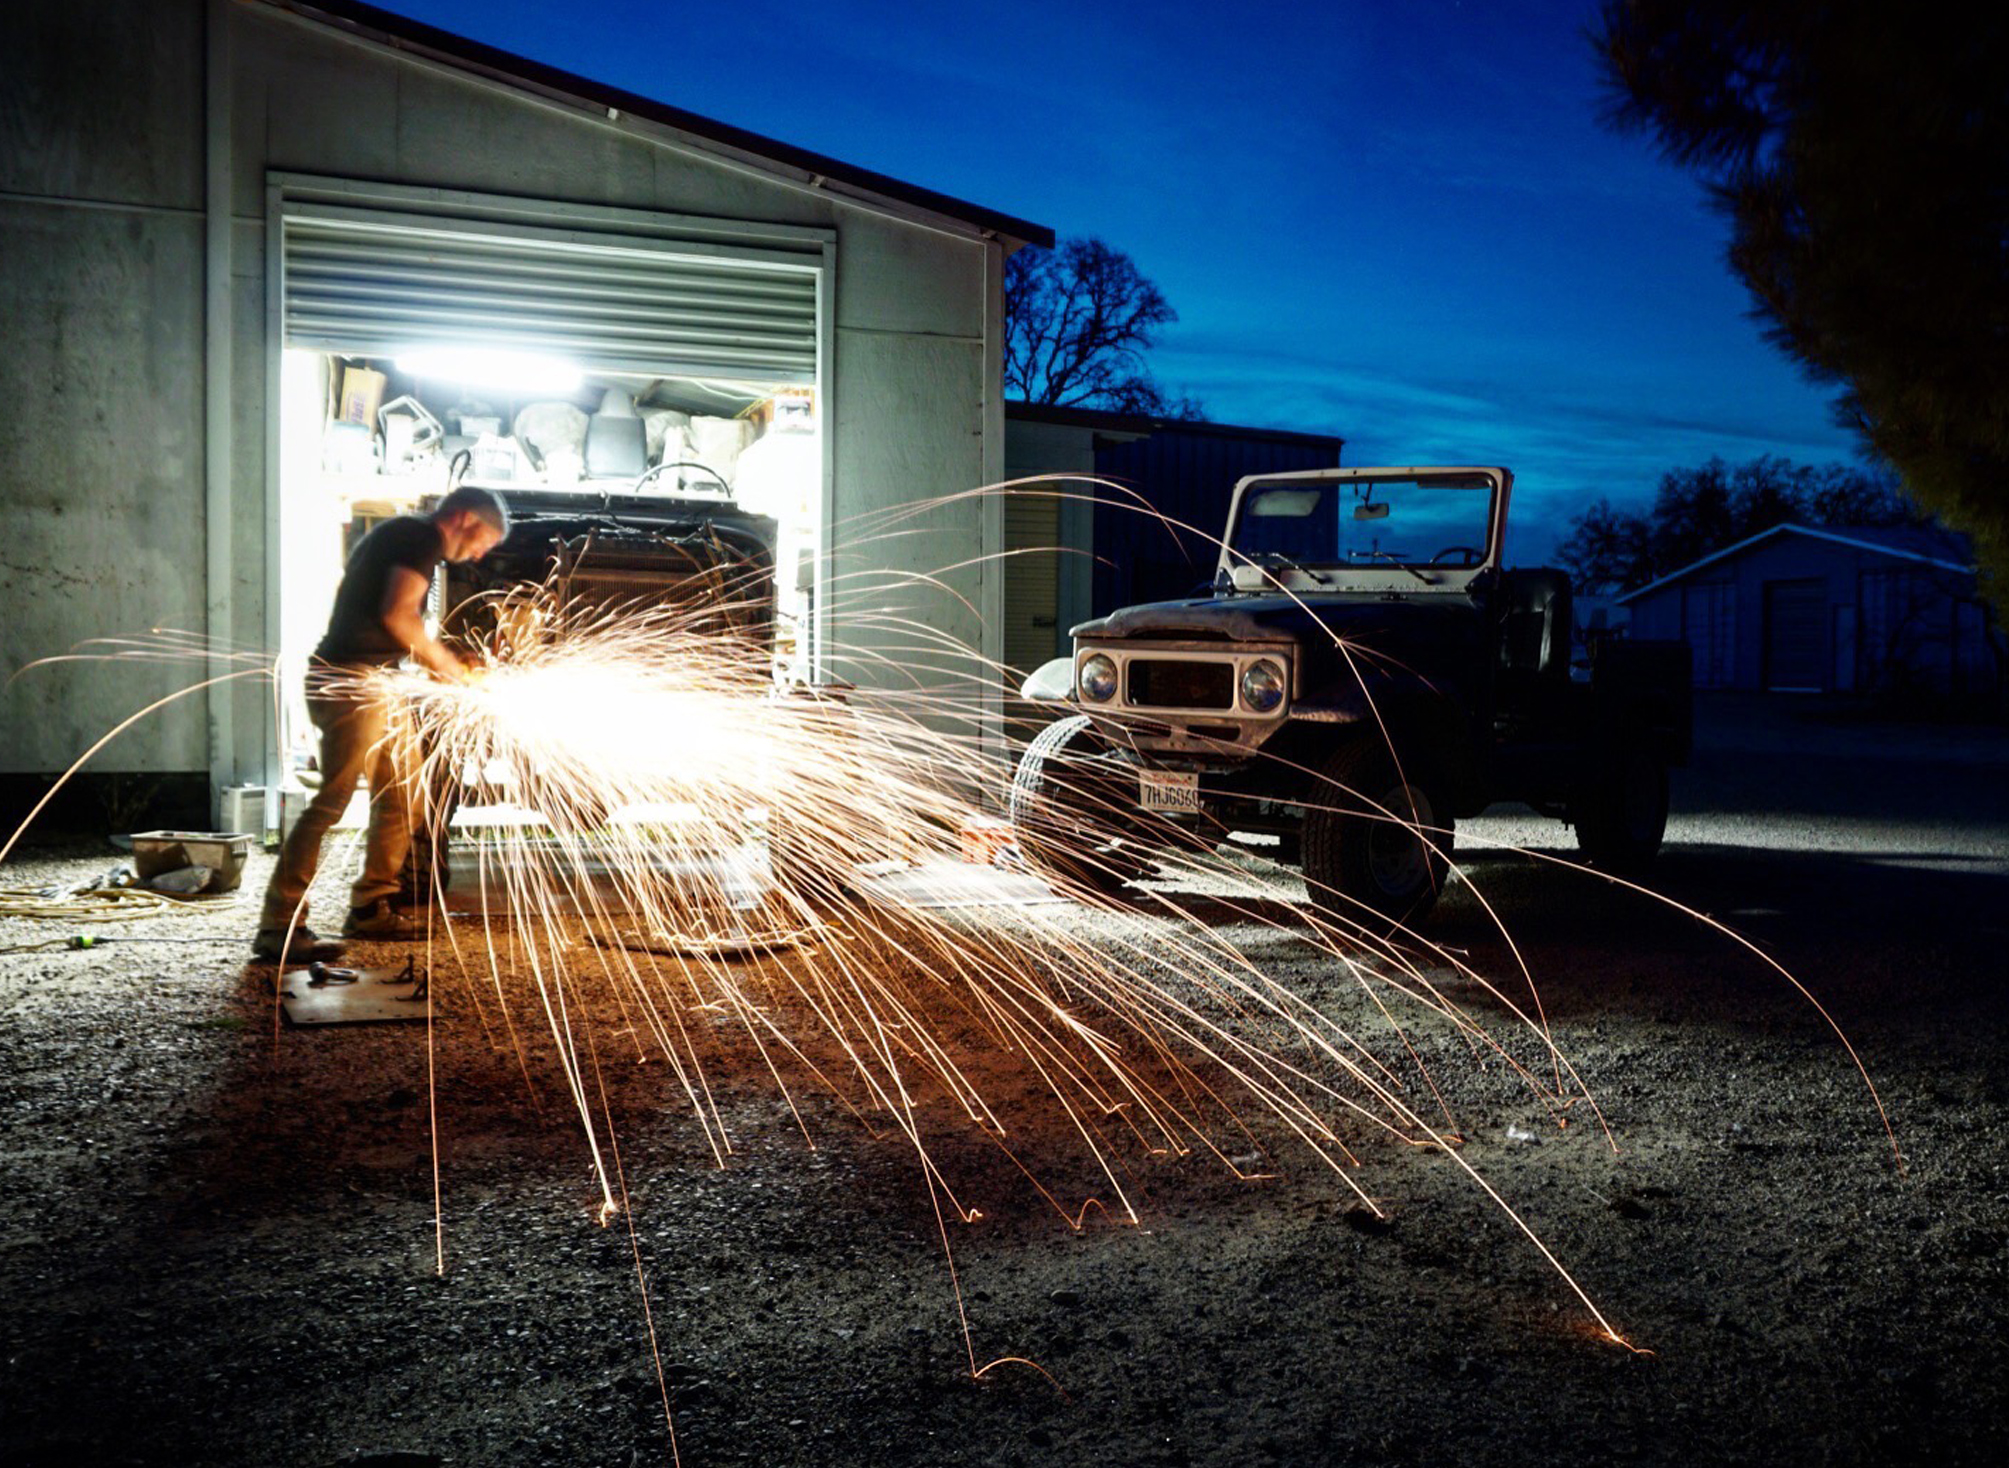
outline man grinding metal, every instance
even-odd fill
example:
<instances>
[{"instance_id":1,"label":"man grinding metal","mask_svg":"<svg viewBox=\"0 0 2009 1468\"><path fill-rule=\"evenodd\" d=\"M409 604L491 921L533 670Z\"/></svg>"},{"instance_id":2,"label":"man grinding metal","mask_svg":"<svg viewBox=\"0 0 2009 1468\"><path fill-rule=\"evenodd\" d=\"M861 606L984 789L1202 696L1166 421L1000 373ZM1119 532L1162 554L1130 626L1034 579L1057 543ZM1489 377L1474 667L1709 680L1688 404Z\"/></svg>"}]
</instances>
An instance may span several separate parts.
<instances>
[{"instance_id":1,"label":"man grinding metal","mask_svg":"<svg viewBox=\"0 0 2009 1468\"><path fill-rule=\"evenodd\" d=\"M407 656L445 682L468 682L469 666L425 629L424 608L434 572L442 561L463 562L481 558L506 535L510 521L501 498L483 488L463 485L452 490L429 516L399 515L372 528L348 559L325 635L314 654L306 682L308 712L320 735L320 788L286 839L264 897L253 954L266 962L328 960L342 953L341 941L317 935L306 923L306 895L317 871L323 839L347 808L360 778L368 777L370 802L363 871L353 886L345 936L378 941L408 940L414 936L413 918L392 903L411 844L411 799L393 742L386 740L387 710L356 691L353 681L371 668L395 666Z\"/></svg>"}]
</instances>

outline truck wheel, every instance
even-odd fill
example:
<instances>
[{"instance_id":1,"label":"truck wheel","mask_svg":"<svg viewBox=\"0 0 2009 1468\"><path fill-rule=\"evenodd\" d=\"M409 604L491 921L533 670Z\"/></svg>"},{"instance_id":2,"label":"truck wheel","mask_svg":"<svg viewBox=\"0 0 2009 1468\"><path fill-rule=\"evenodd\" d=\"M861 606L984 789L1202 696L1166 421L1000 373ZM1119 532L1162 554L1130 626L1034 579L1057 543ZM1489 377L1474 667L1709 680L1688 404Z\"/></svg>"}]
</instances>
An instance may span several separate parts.
<instances>
[{"instance_id":1,"label":"truck wheel","mask_svg":"<svg viewBox=\"0 0 2009 1468\"><path fill-rule=\"evenodd\" d=\"M1399 770L1387 748L1364 738L1343 746L1327 760L1307 798L1302 840L1304 874L1312 901L1334 920L1353 925L1401 925L1421 918L1434 904L1445 883L1453 839L1451 817L1411 770Z\"/></svg>"},{"instance_id":2,"label":"truck wheel","mask_svg":"<svg viewBox=\"0 0 2009 1468\"><path fill-rule=\"evenodd\" d=\"M1622 874L1640 873L1652 862L1663 841L1669 806L1669 790L1666 766L1648 750L1634 743L1602 757L1571 804L1569 817L1575 827L1578 846L1588 863L1601 870Z\"/></svg>"},{"instance_id":3,"label":"truck wheel","mask_svg":"<svg viewBox=\"0 0 2009 1468\"><path fill-rule=\"evenodd\" d=\"M1008 814L1020 853L1031 870L1056 885L1110 892L1152 870L1154 865L1139 853L1134 834L1125 842L1128 787L1096 768L1089 756L1094 747L1088 717L1076 715L1053 722L1028 745L1018 765L1008 797Z\"/></svg>"}]
</instances>

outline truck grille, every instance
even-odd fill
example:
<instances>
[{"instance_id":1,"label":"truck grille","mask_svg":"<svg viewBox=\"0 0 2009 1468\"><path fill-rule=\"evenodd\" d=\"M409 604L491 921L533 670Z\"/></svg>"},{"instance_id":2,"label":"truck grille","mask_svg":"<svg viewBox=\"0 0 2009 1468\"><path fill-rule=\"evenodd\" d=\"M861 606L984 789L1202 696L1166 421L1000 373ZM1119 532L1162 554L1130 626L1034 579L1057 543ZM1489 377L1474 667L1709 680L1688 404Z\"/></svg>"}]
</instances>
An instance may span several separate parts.
<instances>
[{"instance_id":1,"label":"truck grille","mask_svg":"<svg viewBox=\"0 0 2009 1468\"><path fill-rule=\"evenodd\" d=\"M1233 709L1235 665L1224 661L1181 661L1132 658L1128 664L1127 702L1132 706L1179 709Z\"/></svg>"}]
</instances>

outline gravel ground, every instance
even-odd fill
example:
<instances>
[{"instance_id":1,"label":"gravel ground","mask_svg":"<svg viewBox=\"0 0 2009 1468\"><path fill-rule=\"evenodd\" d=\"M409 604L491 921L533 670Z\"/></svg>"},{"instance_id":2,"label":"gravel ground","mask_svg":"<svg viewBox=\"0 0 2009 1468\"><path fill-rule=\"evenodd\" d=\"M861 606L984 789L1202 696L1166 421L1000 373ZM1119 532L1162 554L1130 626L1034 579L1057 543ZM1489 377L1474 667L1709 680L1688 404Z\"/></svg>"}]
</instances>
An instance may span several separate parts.
<instances>
[{"instance_id":1,"label":"gravel ground","mask_svg":"<svg viewBox=\"0 0 2009 1468\"><path fill-rule=\"evenodd\" d=\"M1620 1150L1586 1124L1556 1129L1526 1089L1426 1023L1414 1032L1469 1139L1459 1153L1492 1180L1645 1355L1601 1341L1556 1275L1448 1156L1361 1139L1356 1179L1388 1217L1358 1207L1344 1182L1284 1149L1279 1176L1242 1182L1209 1156L1131 1158L1125 1178L1144 1223L1069 1228L980 1137L948 1127L934 1155L982 1220L955 1228L955 1265L979 1361L1020 1356L972 1380L933 1205L911 1150L811 1085L795 1089L801 1126L731 1025L698 1034L736 1151L721 1169L665 1067L609 1055L601 1068L635 1226L597 1227L584 1141L546 1044L520 1065L463 988L442 983L433 1045L418 1025L297 1034L276 1027L269 971L241 967L242 945L140 941L243 934L247 908L118 927L105 948L0 956L0 1458L10 1464L667 1463L673 1456L649 1334L658 1341L684 1464L729 1464L1995 1462L2004 1448L2006 1018L2000 956L2009 915L2009 747L1998 732L1837 722L1806 706L1708 703L1696 766L1682 774L1659 890L1736 928L1805 983L1855 1043L1883 1095L1908 1165L1897 1168L1868 1092L1818 1011L1759 958L1672 909L1512 855L1478 855L1482 838L1565 853L1550 824L1491 816L1460 832L1472 877L1535 975L1552 1031L1600 1101ZM1358 991L1276 929L1237 922L1204 891L1173 884L1159 894L1219 928L1321 1005L1373 1028ZM1427 931L1506 987L1519 983L1512 953L1471 890L1453 890ZM89 874L109 853L74 849L17 855L4 883ZM1071 1183L1064 1130L1035 1111L1019 1135L1026 1158ZM1445 973L1449 994L1505 1023L1481 987ZM68 930L0 919L0 948ZM435 1129L447 1270L435 1271Z\"/></svg>"}]
</instances>

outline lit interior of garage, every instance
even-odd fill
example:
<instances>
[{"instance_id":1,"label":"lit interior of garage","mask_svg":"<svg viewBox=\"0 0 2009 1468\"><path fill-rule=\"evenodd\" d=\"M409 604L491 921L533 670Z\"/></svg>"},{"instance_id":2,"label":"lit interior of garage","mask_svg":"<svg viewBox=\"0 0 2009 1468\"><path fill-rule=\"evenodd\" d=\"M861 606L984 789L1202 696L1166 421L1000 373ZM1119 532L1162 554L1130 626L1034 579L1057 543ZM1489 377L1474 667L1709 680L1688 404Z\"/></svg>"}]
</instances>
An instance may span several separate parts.
<instances>
[{"instance_id":1,"label":"lit interior of garage","mask_svg":"<svg viewBox=\"0 0 2009 1468\"><path fill-rule=\"evenodd\" d=\"M805 676L817 659L817 585L824 480L818 385L819 274L815 266L743 249L341 208L289 205L284 212L283 346L277 394L277 639L289 689L298 690L349 550L382 517L428 508L455 483L477 484L520 499L576 498L582 510L644 502L745 511L777 522L774 666L780 678ZM278 738L289 768L313 746L297 691Z\"/></svg>"}]
</instances>

